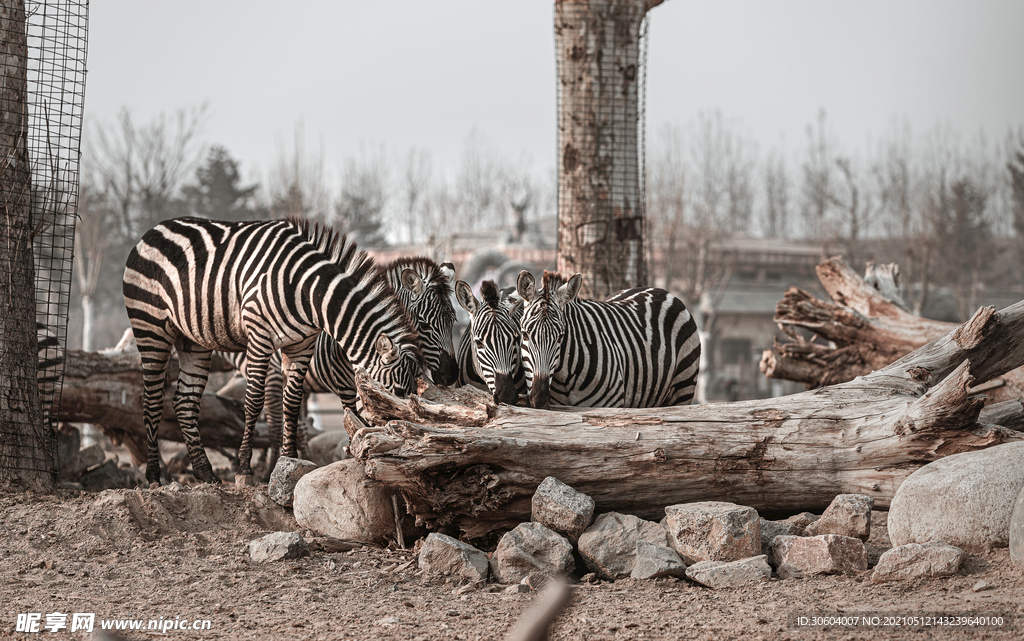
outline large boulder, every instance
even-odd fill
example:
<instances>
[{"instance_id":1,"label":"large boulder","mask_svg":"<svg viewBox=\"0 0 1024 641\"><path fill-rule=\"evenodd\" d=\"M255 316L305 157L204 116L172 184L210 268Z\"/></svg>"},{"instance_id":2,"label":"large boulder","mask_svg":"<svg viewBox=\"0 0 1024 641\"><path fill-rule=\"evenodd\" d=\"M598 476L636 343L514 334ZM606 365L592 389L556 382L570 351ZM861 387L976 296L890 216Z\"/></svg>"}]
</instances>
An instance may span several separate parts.
<instances>
[{"instance_id":1,"label":"large boulder","mask_svg":"<svg viewBox=\"0 0 1024 641\"><path fill-rule=\"evenodd\" d=\"M607 581L630 576L636 559L637 543L643 541L663 546L672 546L667 530L659 523L645 520L635 516L611 512L599 515L592 525L580 536L577 547L586 567Z\"/></svg>"},{"instance_id":2,"label":"large boulder","mask_svg":"<svg viewBox=\"0 0 1024 641\"><path fill-rule=\"evenodd\" d=\"M547 477L538 487L532 498L532 520L543 524L549 528L566 536L574 544L590 524L593 518L595 503L593 499L552 477Z\"/></svg>"},{"instance_id":3,"label":"large boulder","mask_svg":"<svg viewBox=\"0 0 1024 641\"><path fill-rule=\"evenodd\" d=\"M964 557L962 549L940 542L931 542L923 545L915 543L895 547L882 554L872 573L871 580L876 583L925 577L947 576L957 573Z\"/></svg>"},{"instance_id":4,"label":"large boulder","mask_svg":"<svg viewBox=\"0 0 1024 641\"><path fill-rule=\"evenodd\" d=\"M707 501L675 505L666 507L666 524L673 545L688 565L707 560L720 561L733 561L761 555L760 517L753 508L726 502Z\"/></svg>"},{"instance_id":5,"label":"large boulder","mask_svg":"<svg viewBox=\"0 0 1024 641\"><path fill-rule=\"evenodd\" d=\"M787 535L798 536L803 534L803 525L786 520L774 521L760 518L761 551L766 555L767 561L773 568L777 565L771 552L771 547L772 543L777 536Z\"/></svg>"},{"instance_id":6,"label":"large boulder","mask_svg":"<svg viewBox=\"0 0 1024 641\"><path fill-rule=\"evenodd\" d=\"M804 532L805 536L814 536L824 534L833 534L857 538L866 542L870 536L871 514L874 500L868 496L860 494L842 494L836 496L820 518L806 525Z\"/></svg>"},{"instance_id":7,"label":"large boulder","mask_svg":"<svg viewBox=\"0 0 1024 641\"><path fill-rule=\"evenodd\" d=\"M1011 519L1009 538L1010 557L1012 562L1019 566L1024 567L1024 488L1018 497Z\"/></svg>"},{"instance_id":8,"label":"large boulder","mask_svg":"<svg viewBox=\"0 0 1024 641\"><path fill-rule=\"evenodd\" d=\"M667 577L680 577L685 576L686 566L674 548L641 540L636 543L635 561L629 577L636 579L647 579Z\"/></svg>"},{"instance_id":9,"label":"large boulder","mask_svg":"<svg viewBox=\"0 0 1024 641\"><path fill-rule=\"evenodd\" d=\"M532 574L541 574L555 576L571 573L575 568L571 543L564 537L536 521L521 524L501 537L491 559L491 570L498 581L504 583L517 583Z\"/></svg>"},{"instance_id":10,"label":"large boulder","mask_svg":"<svg viewBox=\"0 0 1024 641\"><path fill-rule=\"evenodd\" d=\"M390 492L378 486L367 486L363 464L353 459L347 459L315 470L302 477L296 485L294 492L293 513L299 525L326 536L370 542L379 542L395 531L393 507Z\"/></svg>"},{"instance_id":11,"label":"large boulder","mask_svg":"<svg viewBox=\"0 0 1024 641\"><path fill-rule=\"evenodd\" d=\"M476 584L487 580L489 564L486 554L475 547L449 536L437 533L431 533L426 538L418 558L418 565L425 575L452 575L465 578Z\"/></svg>"},{"instance_id":12,"label":"large boulder","mask_svg":"<svg viewBox=\"0 0 1024 641\"><path fill-rule=\"evenodd\" d=\"M868 569L866 551L863 542L858 538L829 534L810 537L788 536L784 535L775 537L772 547L774 557L778 564L777 571L780 578L802 578L806 576L821 574L853 574Z\"/></svg>"},{"instance_id":13,"label":"large boulder","mask_svg":"<svg viewBox=\"0 0 1024 641\"><path fill-rule=\"evenodd\" d=\"M969 552L977 552L1009 545L1010 524L1015 502L1024 487L1024 442L1013 442L977 451L951 455L923 466L908 477L896 491L888 512L888 533L893 546L941 540Z\"/></svg>"}]
</instances>

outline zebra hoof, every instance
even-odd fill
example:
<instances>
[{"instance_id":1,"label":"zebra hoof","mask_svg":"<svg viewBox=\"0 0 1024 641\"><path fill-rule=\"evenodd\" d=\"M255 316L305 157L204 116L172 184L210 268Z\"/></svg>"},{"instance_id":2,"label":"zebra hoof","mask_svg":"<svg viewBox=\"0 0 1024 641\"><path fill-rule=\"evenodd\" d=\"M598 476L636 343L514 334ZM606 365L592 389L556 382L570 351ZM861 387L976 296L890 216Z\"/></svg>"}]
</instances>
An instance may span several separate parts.
<instances>
[{"instance_id":1,"label":"zebra hoof","mask_svg":"<svg viewBox=\"0 0 1024 641\"><path fill-rule=\"evenodd\" d=\"M250 473L251 474L235 474L235 487L249 487L255 485L254 475Z\"/></svg>"}]
</instances>

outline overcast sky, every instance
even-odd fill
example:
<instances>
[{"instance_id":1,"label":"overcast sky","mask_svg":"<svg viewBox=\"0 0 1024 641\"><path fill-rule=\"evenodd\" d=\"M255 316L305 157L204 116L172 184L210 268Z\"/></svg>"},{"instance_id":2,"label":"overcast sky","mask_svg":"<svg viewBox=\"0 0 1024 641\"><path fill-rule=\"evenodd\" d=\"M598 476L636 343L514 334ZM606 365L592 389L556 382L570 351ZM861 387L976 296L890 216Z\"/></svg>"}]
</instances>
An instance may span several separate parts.
<instances>
[{"instance_id":1,"label":"overcast sky","mask_svg":"<svg viewBox=\"0 0 1024 641\"><path fill-rule=\"evenodd\" d=\"M297 122L303 124L308 152L322 150L328 171L340 169L342 158L379 143L400 154L413 147L431 151L437 165L453 166L471 130L506 156L528 158L536 172L555 168L556 112L552 0L331 0L286 2L207 0L162 1L96 0L91 3L86 100L86 120L109 122L126 106L140 124L183 107L210 104L203 139L224 145L242 164L245 175L271 167L282 144L291 147ZM667 122L686 127L700 112L717 109L754 139L762 151L784 144L791 151L804 147L805 128L823 108L844 148L855 152L885 133L895 119L905 119L918 133L942 123L968 137L982 130L997 141L1024 121L1024 3L1020 0L669 0L651 12L647 124L649 142Z\"/></svg>"}]
</instances>

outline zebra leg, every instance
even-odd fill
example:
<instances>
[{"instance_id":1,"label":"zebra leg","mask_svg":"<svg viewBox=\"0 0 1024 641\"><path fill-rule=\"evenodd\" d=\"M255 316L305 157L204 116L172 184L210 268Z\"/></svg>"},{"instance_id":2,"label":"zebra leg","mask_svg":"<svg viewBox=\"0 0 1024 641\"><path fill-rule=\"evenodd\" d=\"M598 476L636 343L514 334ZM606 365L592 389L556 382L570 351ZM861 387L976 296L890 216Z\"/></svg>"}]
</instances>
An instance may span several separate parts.
<instances>
[{"instance_id":1,"label":"zebra leg","mask_svg":"<svg viewBox=\"0 0 1024 641\"><path fill-rule=\"evenodd\" d=\"M220 484L220 480L214 473L203 446L199 430L198 419L201 400L209 375L212 350L201 348L188 340L178 348L180 372L174 402L175 412L179 422L191 460L193 472L197 479L206 483Z\"/></svg>"},{"instance_id":2,"label":"zebra leg","mask_svg":"<svg viewBox=\"0 0 1024 641\"><path fill-rule=\"evenodd\" d=\"M245 376L247 381L245 401L245 428L241 445L238 451L239 465L238 476L251 476L252 442L255 432L255 428L257 420L264 407L265 395L265 388L270 359L273 352L273 346L262 342L250 335L246 359L246 369Z\"/></svg>"},{"instance_id":3,"label":"zebra leg","mask_svg":"<svg viewBox=\"0 0 1024 641\"><path fill-rule=\"evenodd\" d=\"M266 458L267 464L267 478L276 465L280 450L282 438L283 416L283 399L284 379L280 357L277 353L271 359L268 367L264 389L264 411L269 430L269 445Z\"/></svg>"},{"instance_id":4,"label":"zebra leg","mask_svg":"<svg viewBox=\"0 0 1024 641\"><path fill-rule=\"evenodd\" d=\"M142 363L144 388L143 397L143 418L147 436L147 454L146 477L148 483L160 485L161 461L157 436L163 410L166 372L173 341L162 335L156 335L150 331L136 333L136 341L139 348Z\"/></svg>"},{"instance_id":5,"label":"zebra leg","mask_svg":"<svg viewBox=\"0 0 1024 641\"><path fill-rule=\"evenodd\" d=\"M284 403L284 415L285 419L284 434L282 445L282 456L297 457L297 426L303 398L303 384L312 355L313 341L312 339L303 344L292 346L287 352L283 351L283 368L285 376Z\"/></svg>"}]
</instances>

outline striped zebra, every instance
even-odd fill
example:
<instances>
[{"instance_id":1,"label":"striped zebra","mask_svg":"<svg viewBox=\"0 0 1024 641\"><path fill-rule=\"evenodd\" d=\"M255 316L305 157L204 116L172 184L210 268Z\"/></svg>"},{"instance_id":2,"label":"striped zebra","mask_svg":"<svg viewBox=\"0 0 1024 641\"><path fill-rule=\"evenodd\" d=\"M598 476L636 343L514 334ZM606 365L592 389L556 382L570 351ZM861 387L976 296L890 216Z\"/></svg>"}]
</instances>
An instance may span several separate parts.
<instances>
[{"instance_id":1,"label":"striped zebra","mask_svg":"<svg viewBox=\"0 0 1024 641\"><path fill-rule=\"evenodd\" d=\"M522 353L531 405L544 409L552 401L559 404L592 407L651 407L688 404L694 395L699 364L700 344L695 322L681 300L662 289L642 288L622 291L603 302L576 299L583 279L580 273L567 279L560 274L544 271L541 290L536 289L534 277L524 270L517 280L518 292L526 302L522 320Z\"/></svg>"},{"instance_id":2,"label":"striped zebra","mask_svg":"<svg viewBox=\"0 0 1024 641\"><path fill-rule=\"evenodd\" d=\"M450 263L439 264L426 257L403 257L377 268L393 287L416 326L422 353L433 381L444 386L454 383L458 375L457 363L453 348L452 331L456 316L451 300L454 266ZM303 386L303 399L312 393L332 393L338 396L345 407L359 413L354 370L344 350L329 335L323 334L317 339ZM265 406L271 446L267 460L269 469L273 469L277 459L277 446L280 442L283 411L281 360L280 353L275 353L268 367ZM245 353L225 355L240 372L244 371Z\"/></svg>"},{"instance_id":3,"label":"striped zebra","mask_svg":"<svg viewBox=\"0 0 1024 641\"><path fill-rule=\"evenodd\" d=\"M56 416L58 409L55 405L59 389L62 383L64 363L64 350L55 333L45 324L37 321L37 384L39 391L40 402L45 426L50 426L52 418Z\"/></svg>"},{"instance_id":4,"label":"striped zebra","mask_svg":"<svg viewBox=\"0 0 1024 641\"><path fill-rule=\"evenodd\" d=\"M197 424L199 403L206 384L212 351L246 352L246 426L239 452L239 475L251 475L251 443L257 417L263 408L267 370L272 354L279 349L283 353L285 426L282 450L287 457L296 455L296 427L304 377L317 339L325 331L341 344L352 363L365 367L376 380L401 397L415 390L416 378L425 368L416 333L393 288L366 255L333 229L296 219L260 222L222 222L196 218L180 218L163 222L146 233L127 258L123 286L126 308L142 359L144 383L144 418L148 440L147 481L159 483L160 463L157 439L165 373L172 347L178 350L180 371L174 405L196 476L204 482L219 482L204 452Z\"/></svg>"},{"instance_id":5,"label":"striped zebra","mask_svg":"<svg viewBox=\"0 0 1024 641\"><path fill-rule=\"evenodd\" d=\"M459 385L468 384L491 392L496 403L516 404L520 396L526 394L527 389L525 376L521 361L519 320L522 314L522 299L518 297L515 287L499 290L493 281L484 281L481 285L482 301L477 300L469 284L461 280L456 283L455 292L457 301L470 315L471 321L462 338L458 354L460 374Z\"/></svg>"}]
</instances>

